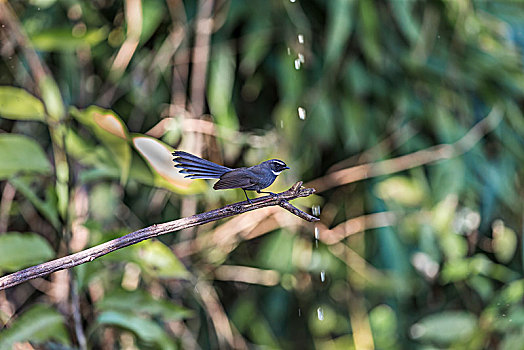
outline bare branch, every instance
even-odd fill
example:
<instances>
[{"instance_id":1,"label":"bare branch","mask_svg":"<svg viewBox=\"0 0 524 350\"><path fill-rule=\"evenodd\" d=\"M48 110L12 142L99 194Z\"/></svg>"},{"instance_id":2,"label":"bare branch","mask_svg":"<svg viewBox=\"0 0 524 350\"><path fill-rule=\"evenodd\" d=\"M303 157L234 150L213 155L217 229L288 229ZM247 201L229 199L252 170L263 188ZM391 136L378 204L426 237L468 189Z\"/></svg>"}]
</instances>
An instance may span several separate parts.
<instances>
[{"instance_id":1,"label":"bare branch","mask_svg":"<svg viewBox=\"0 0 524 350\"><path fill-rule=\"evenodd\" d=\"M396 173L423 165L433 163L441 160L450 159L461 155L473 148L485 135L494 130L499 124L503 116L503 112L500 106L495 106L487 116L475 125L461 138L455 142L450 144L441 144L401 156L376 162L363 164L335 171L324 176L316 179L306 184L306 186L314 187L319 193L335 187L374 177Z\"/></svg>"},{"instance_id":2,"label":"bare branch","mask_svg":"<svg viewBox=\"0 0 524 350\"><path fill-rule=\"evenodd\" d=\"M253 199L251 204L246 201L231 204L221 208L168 222L150 226L77 253L27 268L0 278L0 290L14 286L31 279L44 276L56 271L70 268L93 260L114 251L160 235L207 223L257 209L278 205L296 215L308 221L319 221L316 217L310 215L291 205L288 201L301 197L306 197L314 193L315 189L302 187L302 182L298 182L288 190L279 194Z\"/></svg>"}]
</instances>

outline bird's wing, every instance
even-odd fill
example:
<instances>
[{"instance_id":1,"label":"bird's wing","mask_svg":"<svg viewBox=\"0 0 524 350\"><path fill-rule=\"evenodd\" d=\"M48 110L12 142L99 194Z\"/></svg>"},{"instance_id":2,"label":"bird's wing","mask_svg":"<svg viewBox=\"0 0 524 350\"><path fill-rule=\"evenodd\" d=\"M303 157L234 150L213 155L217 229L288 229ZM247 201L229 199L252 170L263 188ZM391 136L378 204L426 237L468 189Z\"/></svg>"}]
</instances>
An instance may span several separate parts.
<instances>
[{"instance_id":1,"label":"bird's wing","mask_svg":"<svg viewBox=\"0 0 524 350\"><path fill-rule=\"evenodd\" d=\"M256 180L250 172L240 168L226 173L221 176L219 181L216 182L213 187L216 190L221 189L225 189L242 188L247 189L257 184Z\"/></svg>"}]
</instances>

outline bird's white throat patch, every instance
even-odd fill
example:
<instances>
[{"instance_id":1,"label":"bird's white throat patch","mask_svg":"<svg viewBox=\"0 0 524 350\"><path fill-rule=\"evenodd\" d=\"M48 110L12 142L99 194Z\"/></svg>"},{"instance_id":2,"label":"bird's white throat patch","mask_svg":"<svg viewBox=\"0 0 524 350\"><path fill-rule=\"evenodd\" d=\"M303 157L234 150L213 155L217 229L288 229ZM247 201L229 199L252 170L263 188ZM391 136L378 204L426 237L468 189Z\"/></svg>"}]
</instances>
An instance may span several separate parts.
<instances>
[{"instance_id":1,"label":"bird's white throat patch","mask_svg":"<svg viewBox=\"0 0 524 350\"><path fill-rule=\"evenodd\" d=\"M275 171L271 170L272 172L275 176L279 175L282 171Z\"/></svg>"}]
</instances>

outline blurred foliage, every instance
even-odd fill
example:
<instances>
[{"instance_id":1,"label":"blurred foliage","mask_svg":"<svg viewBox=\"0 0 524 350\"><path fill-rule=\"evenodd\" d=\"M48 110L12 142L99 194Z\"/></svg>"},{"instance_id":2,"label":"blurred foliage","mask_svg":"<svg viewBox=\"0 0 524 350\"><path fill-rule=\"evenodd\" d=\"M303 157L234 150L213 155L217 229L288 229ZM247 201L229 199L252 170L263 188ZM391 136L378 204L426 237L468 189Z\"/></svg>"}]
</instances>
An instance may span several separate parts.
<instances>
[{"instance_id":1,"label":"blurred foliage","mask_svg":"<svg viewBox=\"0 0 524 350\"><path fill-rule=\"evenodd\" d=\"M321 217L315 227L278 210L250 213L126 248L76 268L64 279L62 274L20 285L0 294L0 348L10 348L16 343L46 344L51 348L218 348L243 347L343 349L466 348L520 349L524 340L523 202L524 156L524 5L514 1L381 1L321 0L82 1L35 0L0 2L0 191L0 271L6 273L92 246L141 228L243 199L242 191L212 191L212 182L186 180L173 169L171 151L180 147L231 167L249 165L271 158L284 159L292 168L280 176L272 191L284 190L296 180L312 181L320 193L296 202Z\"/></svg>"}]
</instances>

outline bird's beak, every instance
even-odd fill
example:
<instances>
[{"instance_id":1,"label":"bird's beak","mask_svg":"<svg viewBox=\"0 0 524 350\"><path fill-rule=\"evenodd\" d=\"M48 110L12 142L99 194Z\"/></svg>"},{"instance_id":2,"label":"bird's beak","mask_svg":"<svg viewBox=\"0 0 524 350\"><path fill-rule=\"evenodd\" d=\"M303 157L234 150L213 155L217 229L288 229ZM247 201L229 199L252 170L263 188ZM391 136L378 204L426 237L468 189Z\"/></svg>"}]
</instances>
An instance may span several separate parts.
<instances>
[{"instance_id":1,"label":"bird's beak","mask_svg":"<svg viewBox=\"0 0 524 350\"><path fill-rule=\"evenodd\" d=\"M286 166L286 167L283 168L283 170L287 169L291 169L290 168Z\"/></svg>"}]
</instances>

